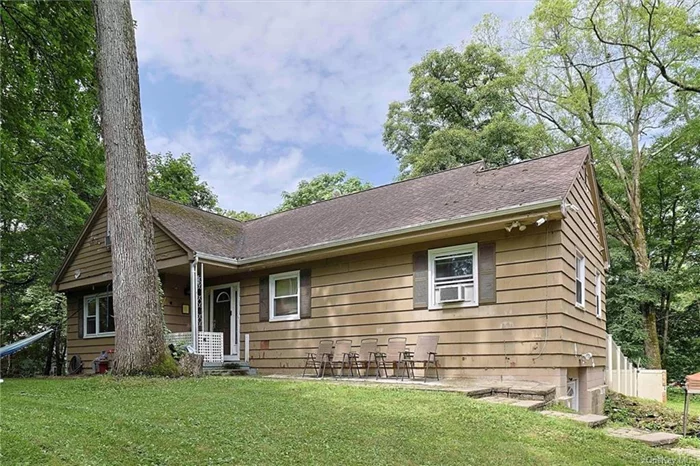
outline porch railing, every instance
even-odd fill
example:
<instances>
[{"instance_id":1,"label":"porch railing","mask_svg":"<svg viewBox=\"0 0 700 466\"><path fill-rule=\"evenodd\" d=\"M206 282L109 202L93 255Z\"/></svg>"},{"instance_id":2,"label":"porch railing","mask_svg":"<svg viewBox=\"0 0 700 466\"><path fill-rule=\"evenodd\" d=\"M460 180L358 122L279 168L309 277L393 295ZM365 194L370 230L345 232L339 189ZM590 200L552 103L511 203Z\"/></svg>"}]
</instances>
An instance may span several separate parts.
<instances>
[{"instance_id":1,"label":"porch railing","mask_svg":"<svg viewBox=\"0 0 700 466\"><path fill-rule=\"evenodd\" d=\"M203 355L205 362L223 362L223 355L224 351L223 342L223 333L219 332L203 332L199 331L197 335L198 339L198 349L197 353ZM166 335L166 344L192 344L192 332L176 332Z\"/></svg>"}]
</instances>

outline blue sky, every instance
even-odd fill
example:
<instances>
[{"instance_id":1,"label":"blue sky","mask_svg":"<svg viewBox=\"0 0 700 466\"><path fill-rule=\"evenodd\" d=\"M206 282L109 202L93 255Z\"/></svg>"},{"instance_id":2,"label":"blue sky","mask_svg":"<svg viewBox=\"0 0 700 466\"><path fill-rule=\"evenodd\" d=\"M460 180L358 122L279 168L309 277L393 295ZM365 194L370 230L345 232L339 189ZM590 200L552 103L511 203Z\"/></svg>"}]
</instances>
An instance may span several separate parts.
<instances>
[{"instance_id":1,"label":"blue sky","mask_svg":"<svg viewBox=\"0 0 700 466\"><path fill-rule=\"evenodd\" d=\"M390 101L406 99L410 78L408 70L429 50L462 44L485 13L493 13L506 22L527 16L533 8L533 2L340 2L204 2L132 1L132 10L136 23L144 124L147 147L151 152L191 153L201 177L211 185L223 208L265 213L280 203L280 192L293 190L299 181L321 173L342 170L378 185L391 182L397 174L396 159L382 147L382 128Z\"/></svg>"}]
</instances>

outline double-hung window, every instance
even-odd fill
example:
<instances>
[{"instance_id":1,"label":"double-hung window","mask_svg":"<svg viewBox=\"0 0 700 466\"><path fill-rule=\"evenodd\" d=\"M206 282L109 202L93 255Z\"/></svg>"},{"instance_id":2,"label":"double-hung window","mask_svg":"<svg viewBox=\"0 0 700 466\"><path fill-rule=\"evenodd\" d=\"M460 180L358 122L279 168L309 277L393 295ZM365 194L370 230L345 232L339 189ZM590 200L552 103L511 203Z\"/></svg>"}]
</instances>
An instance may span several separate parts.
<instances>
[{"instance_id":1,"label":"double-hung window","mask_svg":"<svg viewBox=\"0 0 700 466\"><path fill-rule=\"evenodd\" d=\"M300 271L294 271L278 274L270 275L270 321L296 320L300 319Z\"/></svg>"},{"instance_id":2,"label":"double-hung window","mask_svg":"<svg viewBox=\"0 0 700 466\"><path fill-rule=\"evenodd\" d=\"M585 259L582 254L577 252L576 256L575 265L575 293L576 305L582 308L585 307Z\"/></svg>"},{"instance_id":3,"label":"double-hung window","mask_svg":"<svg viewBox=\"0 0 700 466\"><path fill-rule=\"evenodd\" d=\"M602 280L600 272L596 270L595 281L595 288L596 310L596 317L602 318Z\"/></svg>"},{"instance_id":4,"label":"double-hung window","mask_svg":"<svg viewBox=\"0 0 700 466\"><path fill-rule=\"evenodd\" d=\"M429 264L429 309L436 309L455 307L478 306L477 243L430 250L428 254Z\"/></svg>"},{"instance_id":5,"label":"double-hung window","mask_svg":"<svg viewBox=\"0 0 700 466\"><path fill-rule=\"evenodd\" d=\"M84 337L96 337L113 336L115 331L114 310L112 297L112 293L104 293L100 294L90 295L84 297L83 321Z\"/></svg>"}]
</instances>

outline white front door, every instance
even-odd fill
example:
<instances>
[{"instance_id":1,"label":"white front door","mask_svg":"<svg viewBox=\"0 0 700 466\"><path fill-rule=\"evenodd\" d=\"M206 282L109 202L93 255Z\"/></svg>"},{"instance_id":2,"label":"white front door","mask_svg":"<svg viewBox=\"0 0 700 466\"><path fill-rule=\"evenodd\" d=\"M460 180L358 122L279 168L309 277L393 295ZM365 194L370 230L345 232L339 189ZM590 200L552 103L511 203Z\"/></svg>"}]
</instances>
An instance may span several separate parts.
<instances>
[{"instance_id":1,"label":"white front door","mask_svg":"<svg viewBox=\"0 0 700 466\"><path fill-rule=\"evenodd\" d=\"M207 331L223 333L224 347L224 360L239 360L240 317L239 312L239 283L227 284L214 286L206 288L206 302L207 318L205 319Z\"/></svg>"}]
</instances>

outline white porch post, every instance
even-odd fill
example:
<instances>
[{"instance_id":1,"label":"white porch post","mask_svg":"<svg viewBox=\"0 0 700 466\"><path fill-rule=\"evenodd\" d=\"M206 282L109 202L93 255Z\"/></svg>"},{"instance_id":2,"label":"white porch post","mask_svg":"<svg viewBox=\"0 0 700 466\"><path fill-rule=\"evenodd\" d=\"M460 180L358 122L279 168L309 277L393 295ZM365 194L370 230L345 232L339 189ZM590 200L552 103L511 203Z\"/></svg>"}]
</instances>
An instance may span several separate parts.
<instances>
[{"instance_id":1,"label":"white porch post","mask_svg":"<svg viewBox=\"0 0 700 466\"><path fill-rule=\"evenodd\" d=\"M194 260L190 266L190 308L191 324L192 346L197 353L198 349L198 324L199 320L198 315L199 310L198 305L198 296L199 292L198 281L198 259L196 255Z\"/></svg>"}]
</instances>

